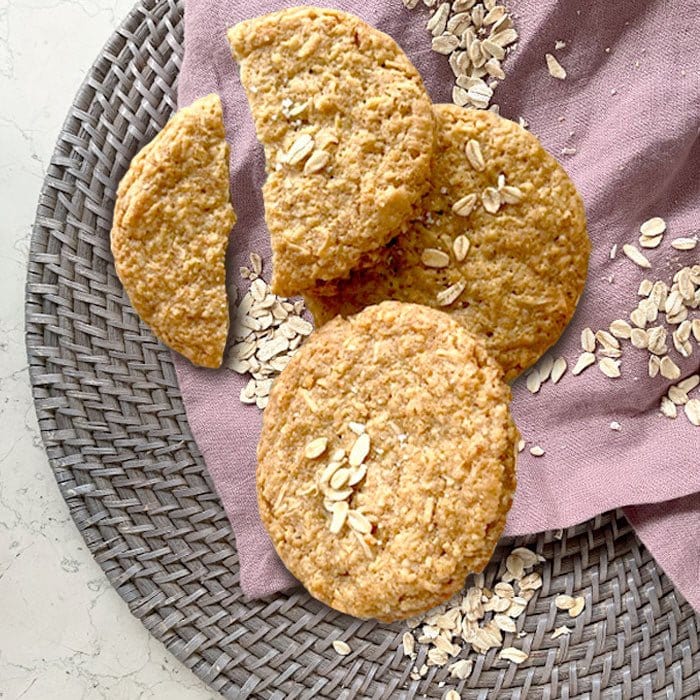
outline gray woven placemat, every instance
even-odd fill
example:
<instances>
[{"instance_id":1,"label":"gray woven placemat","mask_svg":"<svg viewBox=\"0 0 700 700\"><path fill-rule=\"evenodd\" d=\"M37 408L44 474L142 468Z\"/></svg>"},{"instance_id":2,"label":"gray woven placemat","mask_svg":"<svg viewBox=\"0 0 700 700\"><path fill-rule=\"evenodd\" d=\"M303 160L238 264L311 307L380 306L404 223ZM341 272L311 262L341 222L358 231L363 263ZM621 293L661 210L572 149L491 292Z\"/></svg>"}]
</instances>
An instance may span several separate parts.
<instances>
[{"instance_id":1,"label":"gray woven placemat","mask_svg":"<svg viewBox=\"0 0 700 700\"><path fill-rule=\"evenodd\" d=\"M608 514L563 533L560 541L550 533L522 540L544 554L543 586L517 623L526 636L518 642L531 656L521 667L497 659L495 651L476 659L472 677L458 684L447 678L447 669L432 668L424 681L409 680L411 665L399 650L402 627L359 621L333 612L300 591L261 602L244 600L238 582L238 561L229 525L190 433L169 354L137 319L116 278L109 249L109 233L115 189L133 154L161 128L175 106L175 84L182 54L182 5L174 0L143 0L110 39L75 99L63 129L42 190L32 241L26 294L27 346L35 405L49 461L71 513L93 555L136 617L182 661L224 697L305 698L441 698L448 687L457 687L463 698L638 698L680 698L700 696L700 623L619 514ZM554 595L574 592L586 597L586 607L569 636L551 640L556 614ZM337 656L330 643L337 638L349 640L353 651L348 657ZM496 575L505 542L487 572L487 585Z\"/></svg>"}]
</instances>

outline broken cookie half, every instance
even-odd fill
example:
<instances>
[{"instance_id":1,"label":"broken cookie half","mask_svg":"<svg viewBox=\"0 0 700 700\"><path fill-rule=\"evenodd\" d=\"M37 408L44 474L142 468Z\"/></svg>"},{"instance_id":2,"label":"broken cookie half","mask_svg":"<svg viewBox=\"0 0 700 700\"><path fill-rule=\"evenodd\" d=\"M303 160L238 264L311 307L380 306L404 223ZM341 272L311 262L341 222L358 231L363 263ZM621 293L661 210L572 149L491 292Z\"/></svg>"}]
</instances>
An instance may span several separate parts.
<instances>
[{"instance_id":1,"label":"broken cookie half","mask_svg":"<svg viewBox=\"0 0 700 700\"><path fill-rule=\"evenodd\" d=\"M197 365L213 368L221 366L229 326L229 315L225 279L225 257L230 231L236 220L229 196L228 145L225 139L222 107L218 95L211 94L178 111L158 135L135 156L118 189L111 235L111 246L117 273L135 310L161 341Z\"/></svg>"},{"instance_id":2,"label":"broken cookie half","mask_svg":"<svg viewBox=\"0 0 700 700\"><path fill-rule=\"evenodd\" d=\"M407 221L420 198L427 190L435 135L431 103L418 71L393 39L354 16L340 11L310 7L296 7L239 23L227 32L234 59L238 62L259 139L265 149L267 177L263 190L266 222L270 232L273 252L272 291L287 297L314 286L317 281L343 278L369 254L385 245L393 234Z\"/></svg>"}]
</instances>

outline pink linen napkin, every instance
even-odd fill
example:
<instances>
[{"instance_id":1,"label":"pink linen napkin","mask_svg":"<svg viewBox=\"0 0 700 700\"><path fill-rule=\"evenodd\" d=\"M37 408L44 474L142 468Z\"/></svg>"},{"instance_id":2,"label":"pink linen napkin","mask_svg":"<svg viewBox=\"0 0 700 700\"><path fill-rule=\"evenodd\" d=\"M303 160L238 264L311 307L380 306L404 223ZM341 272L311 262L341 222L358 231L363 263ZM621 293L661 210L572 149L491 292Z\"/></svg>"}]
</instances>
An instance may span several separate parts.
<instances>
[{"instance_id":1,"label":"pink linen napkin","mask_svg":"<svg viewBox=\"0 0 700 700\"><path fill-rule=\"evenodd\" d=\"M593 250L587 287L572 324L551 353L564 356L572 368L580 352L579 335L583 327L606 328L612 320L626 318L638 301L637 288L644 276L669 282L677 268L699 262L699 251L681 252L669 247L669 238L696 235L700 222L699 53L692 29L700 24L700 7L672 0L577 3L566 0L510 0L521 42L505 64L506 78L493 97L505 117L526 117L531 129L568 170L586 201ZM537 395L529 394L521 378L514 386L513 414L528 445L540 445L546 453L538 459L523 451L518 461L518 487L506 534L523 534L569 526L622 505L643 541L691 604L700 611L700 432L682 415L673 421L658 414L659 400L672 382L647 376L647 353L625 344L621 379L611 380L593 366L576 378L569 371L557 385L545 384ZM238 396L246 380L231 371L195 368L181 356L173 356L191 428L233 527L241 564L241 587L249 597L263 597L297 584L280 562L259 519L255 494L255 451L262 417L256 407L240 404ZM231 194L239 218L231 239L227 269L242 292L247 286L237 273L253 250L266 259L265 277L269 280L270 252L260 190L264 177L264 161L224 32L238 21L295 4L278 0L243 2L232 0L185 0L185 56L179 80L180 106L214 90L222 96L231 157ZM426 9L407 11L398 0L374 3L345 0L326 4L353 12L394 37L421 71L433 101L449 101L453 79L445 58L431 51ZM668 221L667 237L658 249L647 252L653 268L645 272L619 253L611 260L610 247L637 240L639 224L654 214ZM544 54L555 53L569 74L565 81L554 80L547 72ZM700 347L687 360L673 354L684 377L699 370ZM565 41L567 47L554 51L556 41ZM672 16L684 16L683 23L668 21ZM618 432L609 427L613 420L622 426Z\"/></svg>"}]
</instances>

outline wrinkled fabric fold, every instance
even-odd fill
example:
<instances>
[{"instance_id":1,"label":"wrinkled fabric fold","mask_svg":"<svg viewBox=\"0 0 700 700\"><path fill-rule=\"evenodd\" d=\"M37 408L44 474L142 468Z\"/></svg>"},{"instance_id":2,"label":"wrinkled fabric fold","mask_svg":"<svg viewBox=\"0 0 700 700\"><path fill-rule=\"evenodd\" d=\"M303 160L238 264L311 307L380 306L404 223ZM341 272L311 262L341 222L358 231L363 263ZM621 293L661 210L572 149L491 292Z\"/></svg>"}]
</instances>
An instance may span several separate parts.
<instances>
[{"instance_id":1,"label":"wrinkled fabric fold","mask_svg":"<svg viewBox=\"0 0 700 700\"><path fill-rule=\"evenodd\" d=\"M514 384L513 414L528 445L540 445L546 453L537 459L524 450L518 462L518 487L506 532L512 535L566 527L621 506L657 561L693 606L700 611L700 432L681 415L674 421L659 415L659 400L672 382L647 376L647 353L624 344L621 379L610 380L593 366L576 378L569 372L580 352L579 335L582 327L605 328L616 318L626 318L638 302L637 289L643 277L670 282L677 268L698 262L698 252L673 251L667 239L697 234L700 218L700 79L697 68L700 55L692 30L700 24L700 8L671 1L578 4L568 1L513 0L509 3L521 41L504 65L507 78L496 90L494 100L507 118L524 117L548 150L564 164L585 199L593 248L587 286L572 324L551 353L566 357L570 369L558 384L545 383L537 395L529 394L522 379ZM255 451L261 423L260 411L238 401L245 379L228 370L201 370L174 354L176 369L191 428L234 530L240 561L242 591L251 598L267 596L297 584L277 557L258 516L255 489ZM265 258L264 278L270 279L270 250L260 189L264 179L264 159L226 38L226 28L238 22L294 3L224 0L185 0L185 55L179 79L178 102L182 106L211 91L221 94L231 152L231 196L238 216L227 258L229 281L246 291L237 271L253 250ZM394 37L418 67L434 102L449 101L453 82L446 58L431 51L427 9L406 10L399 0L369 4L349 1L326 4L352 12ZM644 271L620 254L610 259L611 246L636 241L640 223L654 214L665 218L669 229L660 248L649 253L653 268ZM544 53L555 53L568 72L567 80L557 81L547 73ZM684 376L699 370L700 347L688 359L673 355ZM566 41L566 48L554 51L556 41ZM674 15L687 17L683 23L669 21ZM620 422L621 431L610 430L611 421ZM574 154L562 155L562 149L576 149Z\"/></svg>"}]
</instances>

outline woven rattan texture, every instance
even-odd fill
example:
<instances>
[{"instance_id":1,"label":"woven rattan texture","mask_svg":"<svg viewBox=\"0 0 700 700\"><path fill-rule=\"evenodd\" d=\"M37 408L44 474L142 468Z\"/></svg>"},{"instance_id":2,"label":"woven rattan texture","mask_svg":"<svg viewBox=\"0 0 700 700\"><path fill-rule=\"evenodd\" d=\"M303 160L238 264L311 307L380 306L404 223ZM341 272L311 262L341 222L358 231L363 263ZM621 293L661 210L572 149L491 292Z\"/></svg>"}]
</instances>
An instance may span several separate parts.
<instances>
[{"instance_id":1,"label":"woven rattan texture","mask_svg":"<svg viewBox=\"0 0 700 700\"><path fill-rule=\"evenodd\" d=\"M213 490L188 427L169 354L139 322L115 277L108 241L115 189L133 154L160 129L174 108L176 80L182 54L182 5L173 1L143 0L111 38L79 91L63 129L42 190L32 242L27 285L27 340L31 380L40 427L52 469L72 515L92 553L135 616L185 664L225 697L318 698L441 698L447 687L457 687L464 698L553 698L557 697L674 698L700 696L699 621L618 514L609 514L566 532L559 541L550 534L528 540L548 558L543 568L544 585L517 624L527 635L514 643L530 652L530 659L520 667L495 659L495 652L476 658L472 677L456 684L434 667L420 683L409 679L410 665L399 650L402 627L359 621L337 614L299 592L263 602L247 602L240 592L235 544L221 504ZM569 637L549 639L555 624L554 596L562 592L584 594L587 606ZM353 653L343 659L332 650L332 639L348 639ZM492 582L504 550L501 546L486 578Z\"/></svg>"}]
</instances>

